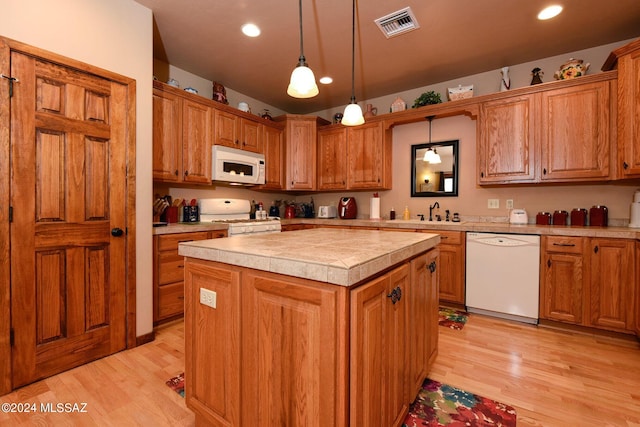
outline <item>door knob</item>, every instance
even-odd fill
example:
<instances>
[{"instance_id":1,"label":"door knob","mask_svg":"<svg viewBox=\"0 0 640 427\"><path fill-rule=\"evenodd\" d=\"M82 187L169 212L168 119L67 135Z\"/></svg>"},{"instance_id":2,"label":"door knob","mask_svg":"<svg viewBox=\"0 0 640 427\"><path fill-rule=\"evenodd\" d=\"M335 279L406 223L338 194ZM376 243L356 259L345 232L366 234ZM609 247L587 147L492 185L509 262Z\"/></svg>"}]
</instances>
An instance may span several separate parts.
<instances>
[{"instance_id":1,"label":"door knob","mask_svg":"<svg viewBox=\"0 0 640 427\"><path fill-rule=\"evenodd\" d=\"M123 235L124 233L124 231L120 228L116 228L118 227L111 229L111 235L115 237L119 237Z\"/></svg>"}]
</instances>

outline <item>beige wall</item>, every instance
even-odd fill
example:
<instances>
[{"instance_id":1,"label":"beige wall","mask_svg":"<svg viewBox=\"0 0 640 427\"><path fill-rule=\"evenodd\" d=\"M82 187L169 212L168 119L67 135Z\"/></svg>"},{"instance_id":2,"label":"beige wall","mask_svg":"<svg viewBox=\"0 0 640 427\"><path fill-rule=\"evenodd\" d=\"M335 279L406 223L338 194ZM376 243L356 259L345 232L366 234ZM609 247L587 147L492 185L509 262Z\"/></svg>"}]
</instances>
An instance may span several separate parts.
<instances>
[{"instance_id":1,"label":"beige wall","mask_svg":"<svg viewBox=\"0 0 640 427\"><path fill-rule=\"evenodd\" d=\"M19 0L0 0L0 35L132 78L137 81L136 112L136 149L137 153L136 172L137 214L136 223L137 231L136 235L137 313L136 331L138 336L152 332L152 240L151 235L152 209L152 187L150 154L152 150L152 108L151 104L152 78L152 15L150 10L131 0Z\"/></svg>"}]
</instances>

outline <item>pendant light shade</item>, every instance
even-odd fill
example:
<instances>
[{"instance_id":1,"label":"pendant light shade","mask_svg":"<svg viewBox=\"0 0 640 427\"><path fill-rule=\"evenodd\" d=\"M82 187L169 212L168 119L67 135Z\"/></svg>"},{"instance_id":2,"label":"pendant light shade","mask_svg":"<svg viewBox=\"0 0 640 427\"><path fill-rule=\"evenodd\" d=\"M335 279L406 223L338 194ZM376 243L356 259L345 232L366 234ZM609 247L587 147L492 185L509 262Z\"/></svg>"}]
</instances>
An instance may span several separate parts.
<instances>
[{"instance_id":1,"label":"pendant light shade","mask_svg":"<svg viewBox=\"0 0 640 427\"><path fill-rule=\"evenodd\" d=\"M299 0L299 11L300 33L300 55L298 64L291 74L290 83L287 90L288 95L297 98L310 98L316 96L319 92L313 72L308 66L303 51L303 35L302 12L302 0Z\"/></svg>"},{"instance_id":2,"label":"pendant light shade","mask_svg":"<svg viewBox=\"0 0 640 427\"><path fill-rule=\"evenodd\" d=\"M363 124L365 122L361 107L356 103L355 92L355 15L355 0L352 0L352 93L349 106L348 104L345 109L341 123L348 126L355 126Z\"/></svg>"},{"instance_id":3,"label":"pendant light shade","mask_svg":"<svg viewBox=\"0 0 640 427\"><path fill-rule=\"evenodd\" d=\"M438 154L436 149L431 146L429 146L423 158L423 161L433 164L437 164L441 163L441 159L439 154ZM430 116L426 117L429 122L429 145L432 141L431 135L432 121L435 116Z\"/></svg>"}]
</instances>

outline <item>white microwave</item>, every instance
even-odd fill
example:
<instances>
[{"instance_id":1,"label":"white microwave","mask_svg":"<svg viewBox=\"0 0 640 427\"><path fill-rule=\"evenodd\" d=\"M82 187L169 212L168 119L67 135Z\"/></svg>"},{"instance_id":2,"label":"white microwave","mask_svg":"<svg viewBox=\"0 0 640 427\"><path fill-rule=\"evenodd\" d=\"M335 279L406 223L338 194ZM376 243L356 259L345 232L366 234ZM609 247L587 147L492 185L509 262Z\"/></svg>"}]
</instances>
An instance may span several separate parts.
<instances>
[{"instance_id":1,"label":"white microwave","mask_svg":"<svg viewBox=\"0 0 640 427\"><path fill-rule=\"evenodd\" d=\"M239 185L259 185L265 183L265 158L263 154L250 152L242 150L219 145L212 146L212 181L217 182L222 182Z\"/></svg>"}]
</instances>

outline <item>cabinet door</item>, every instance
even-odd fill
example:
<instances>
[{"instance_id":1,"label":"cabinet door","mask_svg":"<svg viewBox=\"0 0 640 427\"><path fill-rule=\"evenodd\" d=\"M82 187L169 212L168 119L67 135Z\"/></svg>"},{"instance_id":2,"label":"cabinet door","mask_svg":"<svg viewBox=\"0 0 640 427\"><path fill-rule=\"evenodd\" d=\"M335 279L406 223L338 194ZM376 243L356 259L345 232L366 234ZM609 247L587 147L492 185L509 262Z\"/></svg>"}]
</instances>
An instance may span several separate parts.
<instances>
[{"instance_id":1,"label":"cabinet door","mask_svg":"<svg viewBox=\"0 0 640 427\"><path fill-rule=\"evenodd\" d=\"M183 182L211 184L211 157L212 135L213 109L206 105L184 99L183 102L183 133L182 142L183 148L182 152L183 164Z\"/></svg>"},{"instance_id":2,"label":"cabinet door","mask_svg":"<svg viewBox=\"0 0 640 427\"><path fill-rule=\"evenodd\" d=\"M618 58L618 87L617 96L618 102L617 119L618 169L622 178L635 178L640 177L640 96L637 96L640 92L640 43L636 41L629 46L629 51Z\"/></svg>"},{"instance_id":3,"label":"cabinet door","mask_svg":"<svg viewBox=\"0 0 640 427\"><path fill-rule=\"evenodd\" d=\"M480 136L477 148L478 164L478 184L489 184L503 182L535 182L534 129L533 119L534 107L534 95L526 95L486 102L481 104L480 115L478 123Z\"/></svg>"},{"instance_id":4,"label":"cabinet door","mask_svg":"<svg viewBox=\"0 0 640 427\"><path fill-rule=\"evenodd\" d=\"M610 81L606 81L541 92L542 103L540 112L541 146L541 180L582 180L609 179L610 147L610 130L612 126L610 111Z\"/></svg>"},{"instance_id":5,"label":"cabinet door","mask_svg":"<svg viewBox=\"0 0 640 427\"><path fill-rule=\"evenodd\" d=\"M239 148L239 139L237 122L238 118L236 115L220 110L215 110L215 120L214 143L216 145L221 145L230 147Z\"/></svg>"},{"instance_id":6,"label":"cabinet door","mask_svg":"<svg viewBox=\"0 0 640 427\"><path fill-rule=\"evenodd\" d=\"M410 287L410 276L411 270L409 263L392 271L389 275L390 281L387 295L386 316L384 328L387 339L385 346L387 357L386 365L387 375L386 403L388 417L382 425L387 426L402 426L403 422L408 410L408 406L411 401L408 395L407 378L409 370L408 337L408 323ZM398 300L394 303L393 292L397 292Z\"/></svg>"},{"instance_id":7,"label":"cabinet door","mask_svg":"<svg viewBox=\"0 0 640 427\"><path fill-rule=\"evenodd\" d=\"M240 147L241 149L253 152L262 152L261 135L262 137L261 126L259 123L249 120L241 118L239 122L240 130Z\"/></svg>"},{"instance_id":8,"label":"cabinet door","mask_svg":"<svg viewBox=\"0 0 640 427\"><path fill-rule=\"evenodd\" d=\"M541 296L540 300L541 318L577 324L581 324L583 320L584 276L583 255L568 253L551 253L543 254L543 263L541 267Z\"/></svg>"},{"instance_id":9,"label":"cabinet door","mask_svg":"<svg viewBox=\"0 0 640 427\"><path fill-rule=\"evenodd\" d=\"M185 381L186 403L188 407L209 414L218 421L219 425L240 426L243 415L240 408L241 396L241 345L240 341L241 290L240 273L222 264L212 264L187 258L185 265L185 303L187 316L185 316ZM200 293L203 288L216 294L215 308L200 303Z\"/></svg>"},{"instance_id":10,"label":"cabinet door","mask_svg":"<svg viewBox=\"0 0 640 427\"><path fill-rule=\"evenodd\" d=\"M297 279L288 280L285 276L247 270L242 273L243 298L242 331L243 347L252 350L242 354L242 425L253 426L338 426L346 424L347 411L346 407L347 397L346 379L348 362L344 351L348 332L344 329L348 288L338 286L309 284Z\"/></svg>"},{"instance_id":11,"label":"cabinet door","mask_svg":"<svg viewBox=\"0 0 640 427\"><path fill-rule=\"evenodd\" d=\"M347 185L347 129L343 127L335 129L323 130L318 131L318 190L335 190L346 189Z\"/></svg>"},{"instance_id":12,"label":"cabinet door","mask_svg":"<svg viewBox=\"0 0 640 427\"><path fill-rule=\"evenodd\" d=\"M450 244L442 243L439 245L440 253L439 268L440 272L439 293L440 300L459 304L465 304L465 252L463 244Z\"/></svg>"},{"instance_id":13,"label":"cabinet door","mask_svg":"<svg viewBox=\"0 0 640 427\"><path fill-rule=\"evenodd\" d=\"M384 188L386 184L385 179L387 174L389 174L389 168L385 161L385 143L382 122L374 122L351 128L348 129L347 138L348 157L349 161L348 184L348 189L361 189Z\"/></svg>"},{"instance_id":14,"label":"cabinet door","mask_svg":"<svg viewBox=\"0 0 640 427\"><path fill-rule=\"evenodd\" d=\"M286 189L291 190L315 190L316 186L316 124L315 119L292 119L287 122L286 137L286 177L287 175Z\"/></svg>"},{"instance_id":15,"label":"cabinet door","mask_svg":"<svg viewBox=\"0 0 640 427\"><path fill-rule=\"evenodd\" d=\"M181 99L175 95L167 93L154 88L153 93L153 179L168 182L179 182L182 178L182 152L181 148L182 126L182 110Z\"/></svg>"},{"instance_id":16,"label":"cabinet door","mask_svg":"<svg viewBox=\"0 0 640 427\"><path fill-rule=\"evenodd\" d=\"M590 238L591 260L591 278L589 292L590 325L603 328L623 331L632 330L633 322L633 295L635 291L634 241L619 239Z\"/></svg>"},{"instance_id":17,"label":"cabinet door","mask_svg":"<svg viewBox=\"0 0 640 427\"><path fill-rule=\"evenodd\" d=\"M427 295L427 329L427 373L433 364L438 353L439 321L439 286L442 275L441 270L441 251L438 249L433 249L427 253L427 257L426 264L428 272L427 279L428 290ZM414 396L409 396L412 402Z\"/></svg>"},{"instance_id":18,"label":"cabinet door","mask_svg":"<svg viewBox=\"0 0 640 427\"><path fill-rule=\"evenodd\" d=\"M263 150L265 157L265 184L260 186L261 189L269 189L280 190L284 188L284 148L283 131L279 129L267 126L263 126Z\"/></svg>"}]
</instances>

